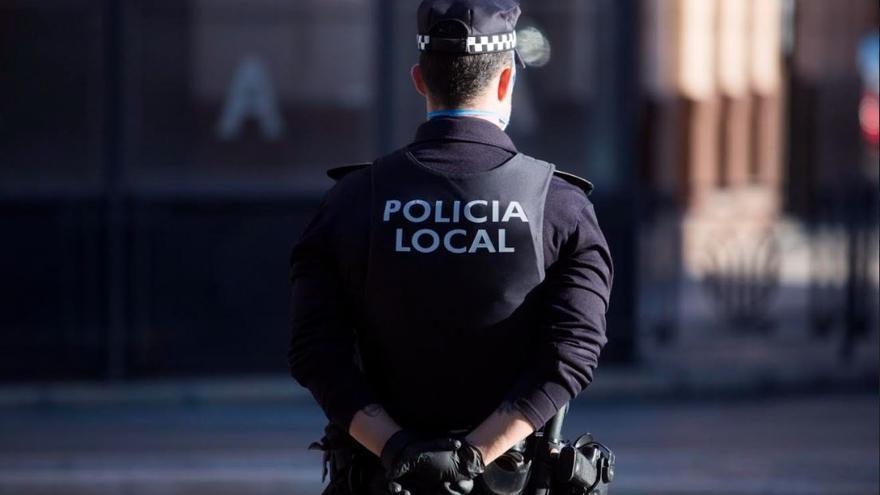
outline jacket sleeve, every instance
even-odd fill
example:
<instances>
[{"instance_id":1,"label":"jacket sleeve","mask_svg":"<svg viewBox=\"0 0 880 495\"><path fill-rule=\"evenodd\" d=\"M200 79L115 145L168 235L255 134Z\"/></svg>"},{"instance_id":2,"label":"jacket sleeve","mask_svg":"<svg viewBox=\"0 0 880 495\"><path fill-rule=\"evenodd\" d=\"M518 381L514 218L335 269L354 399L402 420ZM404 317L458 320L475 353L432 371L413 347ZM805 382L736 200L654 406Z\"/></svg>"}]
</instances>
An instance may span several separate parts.
<instances>
[{"instance_id":1,"label":"jacket sleeve","mask_svg":"<svg viewBox=\"0 0 880 495\"><path fill-rule=\"evenodd\" d=\"M356 412L375 400L365 377L355 360L355 338L353 328L349 323L340 281L328 242L333 228L332 190L328 195L292 250L290 258L290 339L288 351L288 362L291 375L298 383L309 389L330 421L347 431L352 418Z\"/></svg>"},{"instance_id":2,"label":"jacket sleeve","mask_svg":"<svg viewBox=\"0 0 880 495\"><path fill-rule=\"evenodd\" d=\"M536 353L506 399L538 430L566 403L575 397L591 383L601 350L607 342L605 314L608 308L613 276L613 266L607 243L598 224L592 204L587 202L578 217L573 229L562 243L556 262L548 268L544 285L544 313L537 337Z\"/></svg>"}]
</instances>

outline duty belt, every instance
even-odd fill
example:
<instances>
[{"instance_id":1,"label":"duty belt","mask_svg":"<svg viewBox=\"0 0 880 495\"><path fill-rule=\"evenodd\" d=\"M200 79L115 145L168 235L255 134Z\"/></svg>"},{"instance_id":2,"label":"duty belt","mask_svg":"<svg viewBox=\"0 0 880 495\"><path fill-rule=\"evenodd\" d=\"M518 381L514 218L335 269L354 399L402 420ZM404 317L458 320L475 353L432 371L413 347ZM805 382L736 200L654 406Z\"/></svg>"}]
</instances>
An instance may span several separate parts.
<instances>
[{"instance_id":1,"label":"duty belt","mask_svg":"<svg viewBox=\"0 0 880 495\"><path fill-rule=\"evenodd\" d=\"M607 495L609 485L615 477L615 457L611 450L587 433L570 442L561 439L561 427L568 409L567 403L543 428L519 442L487 466L485 472L476 478L475 493L500 495ZM346 433L331 423L325 429L325 434L321 441L310 444L309 450L324 450L322 483L330 473L330 482L322 495L384 495L389 493L384 473L377 457ZM467 433L464 431L448 431L451 435Z\"/></svg>"}]
</instances>

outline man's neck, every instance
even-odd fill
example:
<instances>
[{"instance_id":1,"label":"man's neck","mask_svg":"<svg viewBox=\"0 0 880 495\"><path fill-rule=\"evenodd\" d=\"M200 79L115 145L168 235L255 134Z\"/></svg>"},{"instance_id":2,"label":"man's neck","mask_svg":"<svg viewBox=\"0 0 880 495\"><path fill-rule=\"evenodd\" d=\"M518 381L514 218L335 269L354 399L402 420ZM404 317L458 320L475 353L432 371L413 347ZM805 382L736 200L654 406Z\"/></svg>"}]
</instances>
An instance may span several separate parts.
<instances>
[{"instance_id":1,"label":"man's neck","mask_svg":"<svg viewBox=\"0 0 880 495\"><path fill-rule=\"evenodd\" d=\"M444 108L436 109L429 106L428 113L428 119L445 116L451 116L473 118L481 119L491 123L503 131L504 127L498 114L490 110L476 107L471 107L448 109Z\"/></svg>"}]
</instances>

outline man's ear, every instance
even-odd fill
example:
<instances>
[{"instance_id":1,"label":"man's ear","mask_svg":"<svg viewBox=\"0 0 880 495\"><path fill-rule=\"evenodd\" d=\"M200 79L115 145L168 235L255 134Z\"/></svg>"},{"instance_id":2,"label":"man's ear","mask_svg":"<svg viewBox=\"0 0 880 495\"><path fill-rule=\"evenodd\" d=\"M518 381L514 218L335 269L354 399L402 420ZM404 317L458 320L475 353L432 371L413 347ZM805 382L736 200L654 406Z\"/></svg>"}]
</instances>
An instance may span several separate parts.
<instances>
[{"instance_id":1,"label":"man's ear","mask_svg":"<svg viewBox=\"0 0 880 495\"><path fill-rule=\"evenodd\" d=\"M426 97L428 93L426 84L424 80L421 68L419 64L414 64L411 69L411 78L416 90L421 96Z\"/></svg>"},{"instance_id":2,"label":"man's ear","mask_svg":"<svg viewBox=\"0 0 880 495\"><path fill-rule=\"evenodd\" d=\"M503 69L499 77L498 92L497 96L499 101L504 101L509 95L513 88L513 75L514 67L508 67Z\"/></svg>"}]
</instances>

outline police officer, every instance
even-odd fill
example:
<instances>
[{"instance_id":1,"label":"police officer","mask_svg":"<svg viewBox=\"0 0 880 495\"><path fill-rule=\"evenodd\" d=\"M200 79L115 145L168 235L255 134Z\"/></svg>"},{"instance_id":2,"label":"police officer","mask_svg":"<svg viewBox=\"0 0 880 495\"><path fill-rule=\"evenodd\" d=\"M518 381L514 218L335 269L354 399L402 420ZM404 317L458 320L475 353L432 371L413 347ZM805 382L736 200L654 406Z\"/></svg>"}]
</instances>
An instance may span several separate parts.
<instances>
[{"instance_id":1,"label":"police officer","mask_svg":"<svg viewBox=\"0 0 880 495\"><path fill-rule=\"evenodd\" d=\"M325 476L329 465L330 481L324 493L489 493L480 476L487 466L539 428L590 383L605 336L605 318L612 282L612 260L588 195L593 187L588 181L559 171L554 165L520 153L504 131L510 119L517 70L524 68L515 30L520 11L517 0L423 0L418 9L419 63L410 70L415 89L426 99L427 121L419 127L412 143L371 163L334 169L328 175L337 180L291 253L291 338L288 357L292 376L311 391L329 419L323 439L311 447L325 450Z\"/></svg>"}]
</instances>

